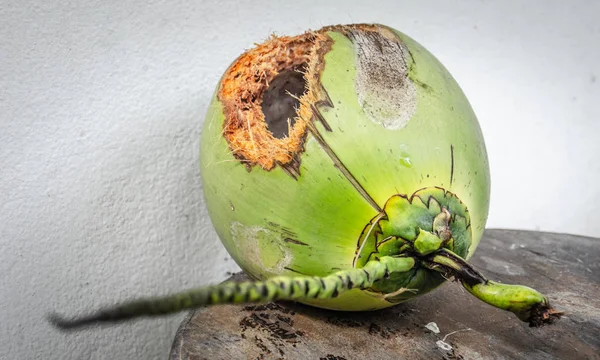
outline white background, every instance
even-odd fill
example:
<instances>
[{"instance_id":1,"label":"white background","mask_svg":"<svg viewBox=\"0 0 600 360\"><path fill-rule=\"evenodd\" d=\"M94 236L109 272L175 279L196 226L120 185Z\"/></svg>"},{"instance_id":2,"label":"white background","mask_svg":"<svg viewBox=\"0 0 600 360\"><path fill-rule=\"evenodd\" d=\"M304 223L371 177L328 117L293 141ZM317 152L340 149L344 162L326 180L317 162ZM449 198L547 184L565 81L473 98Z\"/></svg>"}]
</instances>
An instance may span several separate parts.
<instances>
[{"instance_id":1,"label":"white background","mask_svg":"<svg viewBox=\"0 0 600 360\"><path fill-rule=\"evenodd\" d=\"M516 228L600 236L600 142L600 1L285 1L261 0L233 2L166 0L143 1L91 0L84 1L2 0L0 10L0 359L165 359L182 315L67 335L56 332L43 319L52 309L72 314L136 295L161 294L226 278L226 272L237 270L213 231L204 206L198 168L199 134L210 96L222 72L237 55L271 33L293 34L335 23L379 22L406 32L434 53L447 67L466 92L480 120L488 148L492 174L492 200L488 227Z\"/></svg>"}]
</instances>

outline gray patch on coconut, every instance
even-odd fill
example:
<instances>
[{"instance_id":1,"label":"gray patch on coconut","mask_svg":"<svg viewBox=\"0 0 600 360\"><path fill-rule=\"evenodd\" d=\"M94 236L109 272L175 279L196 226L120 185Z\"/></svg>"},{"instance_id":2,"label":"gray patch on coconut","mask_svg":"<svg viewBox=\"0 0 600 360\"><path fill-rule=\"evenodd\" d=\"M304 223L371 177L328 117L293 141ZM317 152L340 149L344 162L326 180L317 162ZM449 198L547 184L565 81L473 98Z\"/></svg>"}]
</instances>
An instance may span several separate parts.
<instances>
[{"instance_id":1,"label":"gray patch on coconut","mask_svg":"<svg viewBox=\"0 0 600 360\"><path fill-rule=\"evenodd\" d=\"M389 31L382 30L382 32L357 31L351 32L350 36L354 44L356 55L356 66L355 87L359 103L370 120L389 130L397 130L403 128L415 113L416 109L416 88L414 83L409 79L408 74L409 67L407 59L409 55L408 51L402 43L394 36L390 36Z\"/></svg>"},{"instance_id":2,"label":"gray patch on coconut","mask_svg":"<svg viewBox=\"0 0 600 360\"><path fill-rule=\"evenodd\" d=\"M238 252L239 256L248 259L248 263L273 275L281 274L284 270L292 261L293 257L288 248L283 247L280 234L265 228L258 226L246 226L239 222L235 221L230 225L230 232Z\"/></svg>"}]
</instances>

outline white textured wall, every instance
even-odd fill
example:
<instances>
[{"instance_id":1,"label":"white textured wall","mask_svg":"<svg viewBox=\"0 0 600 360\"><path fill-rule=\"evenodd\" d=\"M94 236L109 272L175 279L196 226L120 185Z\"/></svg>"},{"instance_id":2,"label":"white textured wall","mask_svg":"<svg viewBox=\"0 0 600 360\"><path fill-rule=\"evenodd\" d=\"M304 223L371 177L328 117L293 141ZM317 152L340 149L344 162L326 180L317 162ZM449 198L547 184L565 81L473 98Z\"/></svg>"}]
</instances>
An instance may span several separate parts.
<instances>
[{"instance_id":1,"label":"white textured wall","mask_svg":"<svg viewBox=\"0 0 600 360\"><path fill-rule=\"evenodd\" d=\"M50 329L43 316L54 308L72 314L134 295L157 294L224 279L227 271L235 270L212 229L202 199L198 167L198 138L208 101L222 71L241 52L270 33L291 34L333 23L381 22L406 32L431 50L453 73L474 105L487 140L493 179L489 227L525 228L600 236L599 208L600 158L600 29L598 1L309 1L299 2L264 0L234 2L166 0L141 1L93 0L83 1L4 0L0 5L0 359L165 359L181 316L141 321L116 328L90 330L67 336Z\"/></svg>"}]
</instances>

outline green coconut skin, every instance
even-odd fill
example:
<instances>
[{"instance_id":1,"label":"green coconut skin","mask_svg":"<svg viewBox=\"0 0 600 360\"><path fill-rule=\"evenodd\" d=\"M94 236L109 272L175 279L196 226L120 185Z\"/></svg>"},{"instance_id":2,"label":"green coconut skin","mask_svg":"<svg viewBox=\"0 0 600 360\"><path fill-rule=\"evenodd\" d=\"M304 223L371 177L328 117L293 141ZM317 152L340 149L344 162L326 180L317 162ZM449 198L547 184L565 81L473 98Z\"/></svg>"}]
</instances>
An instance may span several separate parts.
<instances>
[{"instance_id":1,"label":"green coconut skin","mask_svg":"<svg viewBox=\"0 0 600 360\"><path fill-rule=\"evenodd\" d=\"M329 133L319 121L314 123L326 142L373 200L381 209L393 195L410 195L424 188L439 187L456 195L470 212L470 241L465 253L460 255L467 259L472 256L482 236L488 214L490 186L489 166L483 138L476 116L460 87L443 65L429 52L415 41L401 32L391 29L410 53L408 77L415 87L416 110L401 129L389 129L370 120L359 102L355 81L357 74L357 47L346 34L333 30L326 33L333 41L331 49L324 57L325 66L320 79L334 107L319 106L319 110L331 128ZM222 131L225 118L223 106L215 93L206 117L201 138L200 161L204 194L211 219L222 242L237 264L247 273L257 279L267 279L276 275L297 276L304 275L325 276L341 270L352 269L357 250L357 243L365 226L380 212L363 197L333 163L313 135L308 134L300 160L299 175L296 180L279 167L267 171L258 166L248 169L244 163L234 158ZM370 291L352 289L333 299L299 300L323 308L354 311L378 309L396 304ZM444 279L434 271L428 271L419 290L405 298L422 294L440 285Z\"/></svg>"}]
</instances>

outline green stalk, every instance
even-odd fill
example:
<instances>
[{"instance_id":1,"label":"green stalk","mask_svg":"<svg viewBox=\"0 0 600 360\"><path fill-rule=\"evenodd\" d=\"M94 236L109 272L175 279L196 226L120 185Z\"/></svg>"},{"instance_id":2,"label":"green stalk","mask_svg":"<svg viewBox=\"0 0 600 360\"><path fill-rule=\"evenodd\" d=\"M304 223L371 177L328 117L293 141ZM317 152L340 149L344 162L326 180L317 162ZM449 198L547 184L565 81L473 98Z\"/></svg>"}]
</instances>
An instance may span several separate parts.
<instances>
[{"instance_id":1,"label":"green stalk","mask_svg":"<svg viewBox=\"0 0 600 360\"><path fill-rule=\"evenodd\" d=\"M499 283L487 279L459 256L446 249L441 249L429 259L429 267L454 277L461 282L464 288L477 298L497 308L512 312L521 320L528 323L532 328L551 323L563 314L551 307L547 298L536 290L525 286Z\"/></svg>"},{"instance_id":2,"label":"green stalk","mask_svg":"<svg viewBox=\"0 0 600 360\"><path fill-rule=\"evenodd\" d=\"M226 282L218 285L202 287L177 294L161 297L135 300L101 310L86 316L70 319L66 319L54 314L50 316L50 320L53 325L63 330L74 329L100 323L112 323L145 316L158 316L207 305L255 303L268 302L276 300L323 299L335 298L341 293L356 288L365 290L372 287L374 282L388 277L394 273L405 272L413 268L415 261L412 257L395 257L385 256L376 261L371 261L363 267L340 271L326 277L304 276L293 277L285 276L277 276L264 281Z\"/></svg>"}]
</instances>

